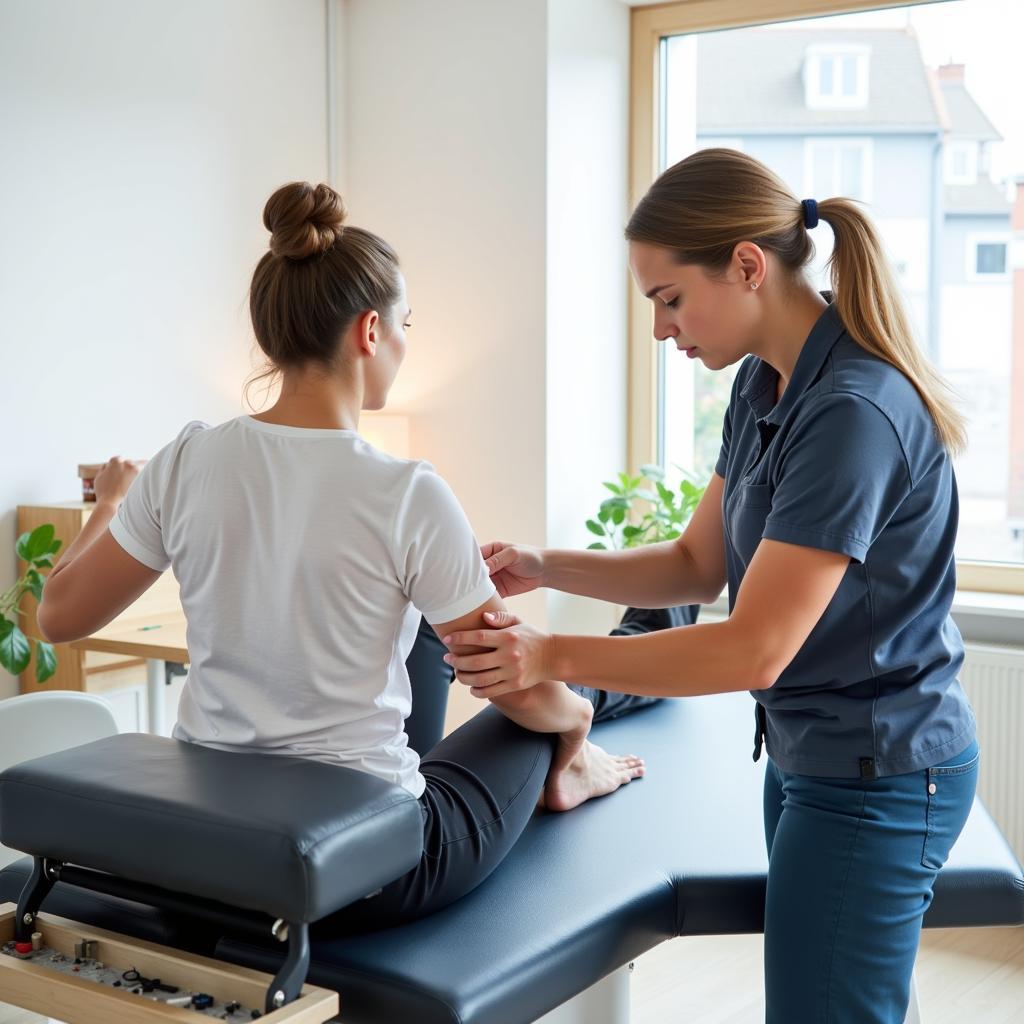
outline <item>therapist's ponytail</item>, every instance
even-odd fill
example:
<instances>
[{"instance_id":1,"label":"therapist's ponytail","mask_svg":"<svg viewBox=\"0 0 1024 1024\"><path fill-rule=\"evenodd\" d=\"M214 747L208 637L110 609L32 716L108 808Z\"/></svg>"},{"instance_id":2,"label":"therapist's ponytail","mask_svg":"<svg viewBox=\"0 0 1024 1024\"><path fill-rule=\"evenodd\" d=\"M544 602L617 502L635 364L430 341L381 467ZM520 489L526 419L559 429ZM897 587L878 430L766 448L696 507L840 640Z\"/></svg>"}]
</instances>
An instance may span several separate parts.
<instances>
[{"instance_id":1,"label":"therapist's ponytail","mask_svg":"<svg viewBox=\"0 0 1024 1024\"><path fill-rule=\"evenodd\" d=\"M387 243L369 231L346 224L347 211L340 195L328 185L294 182L276 190L265 205L262 223L271 234L269 248L256 267L250 290L250 312L257 342L269 361L245 386L246 398L252 385L268 380L267 388L282 370L316 365L330 372L337 367L344 332L361 314L374 309L386 320L400 295L398 256Z\"/></svg>"},{"instance_id":2,"label":"therapist's ponytail","mask_svg":"<svg viewBox=\"0 0 1024 1024\"><path fill-rule=\"evenodd\" d=\"M849 333L863 348L900 369L916 388L934 420L938 435L951 452L961 452L966 446L966 432L963 418L953 403L949 386L923 355L915 340L897 282L874 225L854 200L843 198L831 198L818 203L818 216L830 224L834 235L833 250L829 260L832 288L840 318Z\"/></svg>"},{"instance_id":3,"label":"therapist's ponytail","mask_svg":"<svg viewBox=\"0 0 1024 1024\"><path fill-rule=\"evenodd\" d=\"M732 149L714 148L696 152L662 173L639 203L626 228L626 239L671 248L678 262L701 265L712 275L728 267L736 245L748 240L771 252L794 274L801 272L815 254L804 207L773 170L748 155ZM914 384L933 420L937 436L951 453L961 452L966 445L965 421L953 402L951 389L923 355L915 340L896 280L873 223L854 201L844 198L833 198L817 202L817 217L829 223L835 240L829 263L833 293L839 316L851 337L868 351L899 369Z\"/></svg>"}]
</instances>

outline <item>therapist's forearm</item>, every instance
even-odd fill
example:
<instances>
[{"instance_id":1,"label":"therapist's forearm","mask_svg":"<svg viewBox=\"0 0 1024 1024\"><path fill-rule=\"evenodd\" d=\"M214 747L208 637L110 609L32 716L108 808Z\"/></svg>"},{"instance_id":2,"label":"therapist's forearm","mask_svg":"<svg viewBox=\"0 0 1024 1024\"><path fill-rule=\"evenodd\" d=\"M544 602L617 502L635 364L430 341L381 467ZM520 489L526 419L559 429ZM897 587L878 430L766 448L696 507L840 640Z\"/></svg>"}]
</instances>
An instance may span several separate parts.
<instances>
[{"instance_id":1,"label":"therapist's forearm","mask_svg":"<svg viewBox=\"0 0 1024 1024\"><path fill-rule=\"evenodd\" d=\"M699 576L691 559L675 540L620 551L578 550L545 550L544 555L544 582L546 587L564 592L639 608L662 608L682 604L707 603L719 596L709 594L707 585Z\"/></svg>"},{"instance_id":2,"label":"therapist's forearm","mask_svg":"<svg viewBox=\"0 0 1024 1024\"><path fill-rule=\"evenodd\" d=\"M755 642L744 638L732 621L692 625L635 636L590 637L554 634L551 649L551 674L567 683L577 683L608 691L659 697L692 696L767 688L774 681Z\"/></svg>"}]
</instances>

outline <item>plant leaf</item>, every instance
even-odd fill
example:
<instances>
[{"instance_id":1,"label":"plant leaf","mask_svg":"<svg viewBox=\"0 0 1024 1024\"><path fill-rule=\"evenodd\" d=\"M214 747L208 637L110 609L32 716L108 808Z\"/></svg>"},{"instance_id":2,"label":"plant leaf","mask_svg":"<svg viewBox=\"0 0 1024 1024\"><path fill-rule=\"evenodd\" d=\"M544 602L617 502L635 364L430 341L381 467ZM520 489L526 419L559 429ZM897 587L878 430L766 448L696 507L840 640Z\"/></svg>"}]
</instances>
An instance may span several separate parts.
<instances>
[{"instance_id":1,"label":"plant leaf","mask_svg":"<svg viewBox=\"0 0 1024 1024\"><path fill-rule=\"evenodd\" d=\"M608 543L599 542L591 544L586 550L604 550L636 547L678 537L706 490L707 481L680 466L673 464L683 477L677 491L665 485L666 471L658 464L646 464L640 467L640 476L632 476L625 472L617 473L618 484L606 480L602 484L612 495L602 501L595 519L587 520L587 527L592 533L605 538ZM651 483L657 490L648 489Z\"/></svg>"},{"instance_id":2,"label":"plant leaf","mask_svg":"<svg viewBox=\"0 0 1024 1024\"><path fill-rule=\"evenodd\" d=\"M55 538L55 527L49 523L40 525L30 532L19 537L17 543L17 553L24 561L32 562L49 554Z\"/></svg>"},{"instance_id":3,"label":"plant leaf","mask_svg":"<svg viewBox=\"0 0 1024 1024\"><path fill-rule=\"evenodd\" d=\"M41 601L43 592L44 583L44 579L36 569L33 568L28 570L25 577L29 591L31 592L37 601Z\"/></svg>"},{"instance_id":4,"label":"plant leaf","mask_svg":"<svg viewBox=\"0 0 1024 1024\"><path fill-rule=\"evenodd\" d=\"M31 650L27 638L18 626L3 618L0 622L0 664L15 676L21 674L28 665L31 657Z\"/></svg>"},{"instance_id":5,"label":"plant leaf","mask_svg":"<svg viewBox=\"0 0 1024 1024\"><path fill-rule=\"evenodd\" d=\"M55 650L53 646L41 640L36 640L36 679L38 683L44 683L55 674L57 666L57 659Z\"/></svg>"},{"instance_id":6,"label":"plant leaf","mask_svg":"<svg viewBox=\"0 0 1024 1024\"><path fill-rule=\"evenodd\" d=\"M629 501L625 498L620 496L606 499L602 502L600 507L610 512L617 510L628 511L630 506Z\"/></svg>"}]
</instances>

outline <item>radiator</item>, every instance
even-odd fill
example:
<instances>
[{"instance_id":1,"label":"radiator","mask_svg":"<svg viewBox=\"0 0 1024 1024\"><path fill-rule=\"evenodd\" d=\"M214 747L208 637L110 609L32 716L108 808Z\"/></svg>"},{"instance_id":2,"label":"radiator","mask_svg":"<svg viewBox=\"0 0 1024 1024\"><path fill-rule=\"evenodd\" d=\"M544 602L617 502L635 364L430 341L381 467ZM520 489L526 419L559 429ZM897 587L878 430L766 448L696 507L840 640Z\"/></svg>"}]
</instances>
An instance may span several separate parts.
<instances>
[{"instance_id":1,"label":"radiator","mask_svg":"<svg viewBox=\"0 0 1024 1024\"><path fill-rule=\"evenodd\" d=\"M978 794L1001 829L1020 860L1024 861L1024 725L1024 648L967 644L965 660L960 679L976 713L981 754Z\"/></svg>"}]
</instances>

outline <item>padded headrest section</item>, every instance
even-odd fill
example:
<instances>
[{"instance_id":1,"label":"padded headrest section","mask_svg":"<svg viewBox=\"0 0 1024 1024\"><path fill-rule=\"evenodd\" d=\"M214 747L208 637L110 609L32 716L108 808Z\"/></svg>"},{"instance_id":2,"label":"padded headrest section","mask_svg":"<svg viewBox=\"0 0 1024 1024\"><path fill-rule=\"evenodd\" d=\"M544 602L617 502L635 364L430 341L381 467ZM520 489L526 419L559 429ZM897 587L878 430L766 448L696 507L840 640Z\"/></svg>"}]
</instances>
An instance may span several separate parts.
<instances>
[{"instance_id":1,"label":"padded headrest section","mask_svg":"<svg viewBox=\"0 0 1024 1024\"><path fill-rule=\"evenodd\" d=\"M408 791L361 771L290 756L227 752L147 734L122 734L19 764L0 774L0 841L11 848L115 874L125 878L266 913L294 922L316 920L370 893L416 866L422 853L423 817L420 804Z\"/></svg>"}]
</instances>

